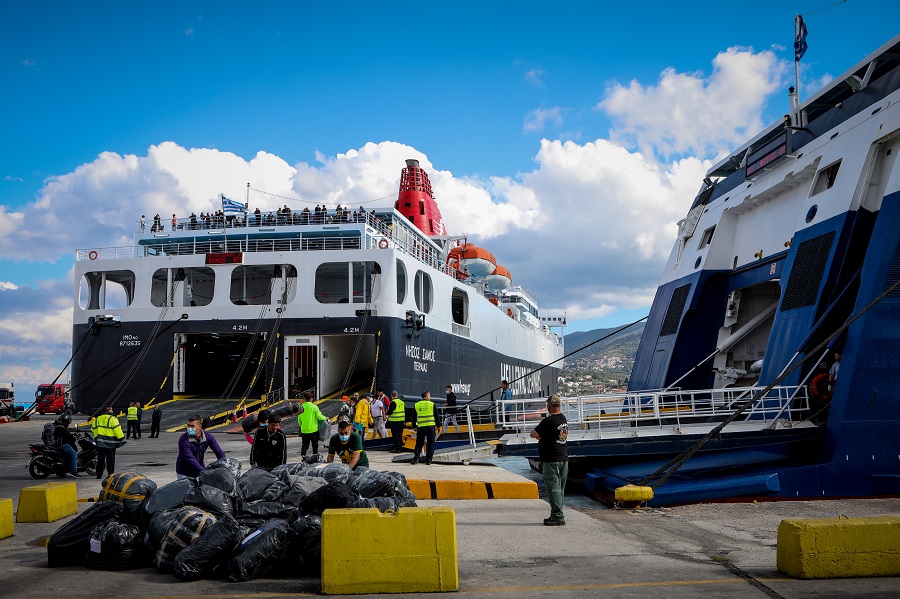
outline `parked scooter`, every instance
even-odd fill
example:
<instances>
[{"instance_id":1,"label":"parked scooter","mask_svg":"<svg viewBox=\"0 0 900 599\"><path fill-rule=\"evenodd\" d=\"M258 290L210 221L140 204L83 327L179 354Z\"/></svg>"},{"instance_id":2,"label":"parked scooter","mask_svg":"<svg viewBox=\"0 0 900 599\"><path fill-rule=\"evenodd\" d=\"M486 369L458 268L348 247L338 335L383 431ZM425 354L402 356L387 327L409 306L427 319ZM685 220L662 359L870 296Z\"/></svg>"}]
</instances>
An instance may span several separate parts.
<instances>
[{"instance_id":1,"label":"parked scooter","mask_svg":"<svg viewBox=\"0 0 900 599\"><path fill-rule=\"evenodd\" d=\"M64 453L61 448L51 444L30 444L31 457L28 466L29 474L36 479L43 479L55 474L61 477L66 475L69 471L69 454ZM84 472L91 476L96 475L97 461L97 450L92 436L88 433L75 432L75 436L80 449L77 454L77 467L79 472Z\"/></svg>"}]
</instances>

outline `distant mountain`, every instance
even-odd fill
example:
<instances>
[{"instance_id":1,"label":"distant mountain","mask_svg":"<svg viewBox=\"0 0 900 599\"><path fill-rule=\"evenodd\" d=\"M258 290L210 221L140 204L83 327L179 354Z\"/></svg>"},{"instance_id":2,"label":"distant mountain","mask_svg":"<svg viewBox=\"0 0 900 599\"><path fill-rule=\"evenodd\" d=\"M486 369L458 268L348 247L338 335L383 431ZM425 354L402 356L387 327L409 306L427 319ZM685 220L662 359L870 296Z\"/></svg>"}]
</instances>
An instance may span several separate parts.
<instances>
[{"instance_id":1,"label":"distant mountain","mask_svg":"<svg viewBox=\"0 0 900 599\"><path fill-rule=\"evenodd\" d=\"M566 359L566 369L581 363L599 359L603 357L615 356L627 359L632 365L645 324L641 322L605 340L579 351ZM621 328L620 326L606 329L597 329L589 331L581 331L568 334L564 337L566 354L595 342Z\"/></svg>"}]
</instances>

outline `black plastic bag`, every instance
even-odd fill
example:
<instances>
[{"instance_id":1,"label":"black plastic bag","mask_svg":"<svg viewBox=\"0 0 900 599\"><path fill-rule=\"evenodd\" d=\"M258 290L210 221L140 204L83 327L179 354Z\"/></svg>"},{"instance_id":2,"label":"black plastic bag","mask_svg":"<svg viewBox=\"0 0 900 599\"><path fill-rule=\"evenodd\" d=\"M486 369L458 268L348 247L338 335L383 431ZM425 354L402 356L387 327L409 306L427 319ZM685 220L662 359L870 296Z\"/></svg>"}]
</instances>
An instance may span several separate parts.
<instances>
[{"instance_id":1,"label":"black plastic bag","mask_svg":"<svg viewBox=\"0 0 900 599\"><path fill-rule=\"evenodd\" d=\"M214 487L222 490L230 496L240 495L240 488L238 484L238 480L228 468L221 467L212 470L208 469L200 473L197 479L201 485Z\"/></svg>"},{"instance_id":2,"label":"black plastic bag","mask_svg":"<svg viewBox=\"0 0 900 599\"><path fill-rule=\"evenodd\" d=\"M297 476L293 476L289 478L289 485L277 499L280 502L294 506L299 506L301 501L313 492L329 483L322 478L318 477Z\"/></svg>"},{"instance_id":3,"label":"black plastic bag","mask_svg":"<svg viewBox=\"0 0 900 599\"><path fill-rule=\"evenodd\" d=\"M171 571L178 553L185 547L199 539L217 520L215 516L196 507L189 506L180 509L169 524L157 550L154 560L154 565L161 571Z\"/></svg>"},{"instance_id":4,"label":"black plastic bag","mask_svg":"<svg viewBox=\"0 0 900 599\"><path fill-rule=\"evenodd\" d=\"M320 515L326 509L336 509L345 508L350 504L360 499L359 495L351 489L346 483L340 482L332 482L316 490L301 501L299 506L301 511L305 514L310 515Z\"/></svg>"},{"instance_id":5,"label":"black plastic bag","mask_svg":"<svg viewBox=\"0 0 900 599\"><path fill-rule=\"evenodd\" d=\"M296 535L287 555L287 559L299 564L299 575L319 578L321 575L321 533L322 525L321 518L317 516L307 516L299 515L291 524L291 528L295 531Z\"/></svg>"},{"instance_id":6,"label":"black plastic bag","mask_svg":"<svg viewBox=\"0 0 900 599\"><path fill-rule=\"evenodd\" d=\"M245 501L250 502L263 499L270 486L279 480L277 475L260 468L252 468L241 476L238 483L241 490L241 494Z\"/></svg>"},{"instance_id":7,"label":"black plastic bag","mask_svg":"<svg viewBox=\"0 0 900 599\"><path fill-rule=\"evenodd\" d=\"M94 526L108 522L117 522L124 510L123 504L115 501L100 501L92 505L86 510L59 528L50 538L47 545L49 567L82 566L86 556L90 549L90 535Z\"/></svg>"},{"instance_id":8,"label":"black plastic bag","mask_svg":"<svg viewBox=\"0 0 900 599\"><path fill-rule=\"evenodd\" d=\"M143 502L156 490L157 486L155 482L138 473L127 471L110 475L103 481L99 500L112 500L121 502L125 508L122 518L130 522L140 523L141 507Z\"/></svg>"},{"instance_id":9,"label":"black plastic bag","mask_svg":"<svg viewBox=\"0 0 900 599\"><path fill-rule=\"evenodd\" d=\"M211 573L216 566L241 542L242 538L240 526L235 519L228 516L222 516L197 540L184 548L177 554L174 564L174 572L177 577L187 581L199 579Z\"/></svg>"},{"instance_id":10,"label":"black plastic bag","mask_svg":"<svg viewBox=\"0 0 900 599\"><path fill-rule=\"evenodd\" d=\"M96 525L92 530L90 538L90 549L85 559L85 566L92 569L114 571L126 570L142 567L146 556L139 527L115 522Z\"/></svg>"},{"instance_id":11,"label":"black plastic bag","mask_svg":"<svg viewBox=\"0 0 900 599\"><path fill-rule=\"evenodd\" d=\"M272 519L245 538L233 553L229 562L229 580L236 582L247 581L266 575L281 565L296 534L287 521L280 519Z\"/></svg>"},{"instance_id":12,"label":"black plastic bag","mask_svg":"<svg viewBox=\"0 0 900 599\"><path fill-rule=\"evenodd\" d=\"M314 464L325 463L325 456L321 454L315 453L316 454L311 454L305 457L303 460L306 464Z\"/></svg>"},{"instance_id":13,"label":"black plastic bag","mask_svg":"<svg viewBox=\"0 0 900 599\"><path fill-rule=\"evenodd\" d=\"M297 476L304 476L311 466L305 462L300 462L298 463L289 463L274 467L271 473L282 478L285 474ZM310 456L304 459L309 459Z\"/></svg>"},{"instance_id":14,"label":"black plastic bag","mask_svg":"<svg viewBox=\"0 0 900 599\"><path fill-rule=\"evenodd\" d=\"M352 471L349 466L345 464L335 462L330 464L318 465L313 467L304 472L305 476L323 477L329 483L335 482L348 483Z\"/></svg>"},{"instance_id":15,"label":"black plastic bag","mask_svg":"<svg viewBox=\"0 0 900 599\"><path fill-rule=\"evenodd\" d=\"M158 488L153 494L144 501L142 508L142 521L146 529L155 515L161 511L180 508L184 505L184 498L186 494L191 488L196 487L199 483L194 478L183 478L170 483Z\"/></svg>"},{"instance_id":16,"label":"black plastic bag","mask_svg":"<svg viewBox=\"0 0 900 599\"><path fill-rule=\"evenodd\" d=\"M347 506L349 508L376 508L383 513L395 512L399 509L398 500L394 497L376 497L374 498L365 498L355 501Z\"/></svg>"},{"instance_id":17,"label":"black plastic bag","mask_svg":"<svg viewBox=\"0 0 900 599\"><path fill-rule=\"evenodd\" d=\"M230 457L224 457L226 458L221 458L213 462L206 466L206 471L223 468L229 470L235 479L239 478L241 474L241 463L238 459Z\"/></svg>"},{"instance_id":18,"label":"black plastic bag","mask_svg":"<svg viewBox=\"0 0 900 599\"><path fill-rule=\"evenodd\" d=\"M145 543L151 551L155 553L158 549L170 525L175 519L182 506L170 509L157 511L153 516L147 525L144 539Z\"/></svg>"},{"instance_id":19,"label":"black plastic bag","mask_svg":"<svg viewBox=\"0 0 900 599\"><path fill-rule=\"evenodd\" d=\"M203 485L191 488L185 495L184 502L186 506L194 506L217 515L225 514L233 517L235 513L235 502L236 498L219 488L212 486Z\"/></svg>"},{"instance_id":20,"label":"black plastic bag","mask_svg":"<svg viewBox=\"0 0 900 599\"><path fill-rule=\"evenodd\" d=\"M248 521L257 519L265 521L274 518L282 519L290 521L295 514L297 510L296 506L287 505L281 502L271 502L259 501L244 506L238 515L238 519L241 523Z\"/></svg>"}]
</instances>

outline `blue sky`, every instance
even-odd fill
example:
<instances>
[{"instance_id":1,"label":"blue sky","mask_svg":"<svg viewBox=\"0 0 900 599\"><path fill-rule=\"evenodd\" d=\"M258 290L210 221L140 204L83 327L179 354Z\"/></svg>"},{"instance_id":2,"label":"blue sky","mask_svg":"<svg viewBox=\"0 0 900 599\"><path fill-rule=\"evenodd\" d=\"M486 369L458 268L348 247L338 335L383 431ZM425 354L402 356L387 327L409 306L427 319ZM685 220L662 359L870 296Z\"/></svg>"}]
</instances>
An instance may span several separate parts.
<instances>
[{"instance_id":1,"label":"blue sky","mask_svg":"<svg viewBox=\"0 0 900 599\"><path fill-rule=\"evenodd\" d=\"M75 248L124 244L139 213L209 209L217 193L240 194L245 181L309 201L327 200L331 184L345 201L380 198L395 192L403 157L420 157L432 172L439 203L450 225L479 237L547 309L568 312L575 330L617 325L645 315L672 240L675 222L683 216L709 162L787 111L786 87L793 82L793 15L808 12L809 50L803 61L804 94L845 70L899 32L900 2L851 0L822 11L820 2L691 3L405 2L268 2L253 6L236 2L5 2L0 5L0 315L0 376L39 377L64 363L71 333L62 333L72 292L69 276ZM28 316L30 309L40 313L50 344L29 337L10 322ZM689 113L680 123L667 113L677 104ZM703 116L717 114L729 125L712 127ZM571 224L586 217L595 226L583 230ZM543 239L540 261L528 249Z\"/></svg>"}]
</instances>

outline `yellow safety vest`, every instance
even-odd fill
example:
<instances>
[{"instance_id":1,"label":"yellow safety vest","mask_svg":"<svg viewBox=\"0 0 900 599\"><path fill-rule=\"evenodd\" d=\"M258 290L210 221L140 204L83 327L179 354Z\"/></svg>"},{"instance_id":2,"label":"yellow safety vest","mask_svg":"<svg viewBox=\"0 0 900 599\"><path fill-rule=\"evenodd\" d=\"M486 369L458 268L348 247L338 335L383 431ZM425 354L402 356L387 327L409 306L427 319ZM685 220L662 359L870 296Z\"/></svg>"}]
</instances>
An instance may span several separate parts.
<instances>
[{"instance_id":1,"label":"yellow safety vest","mask_svg":"<svg viewBox=\"0 0 900 599\"><path fill-rule=\"evenodd\" d=\"M403 401L399 399L394 399L391 403L396 405L395 410L389 415L388 422L405 422L405 405Z\"/></svg>"},{"instance_id":2,"label":"yellow safety vest","mask_svg":"<svg viewBox=\"0 0 900 599\"><path fill-rule=\"evenodd\" d=\"M138 412L137 407L133 406L131 406L127 408L127 420L132 420L136 421L138 418Z\"/></svg>"},{"instance_id":3,"label":"yellow safety vest","mask_svg":"<svg viewBox=\"0 0 900 599\"><path fill-rule=\"evenodd\" d=\"M434 414L434 403L428 400L423 399L415 404L415 410L417 414L417 426L436 426Z\"/></svg>"},{"instance_id":4,"label":"yellow safety vest","mask_svg":"<svg viewBox=\"0 0 900 599\"><path fill-rule=\"evenodd\" d=\"M91 429L95 442L98 447L116 447L123 444L124 434L116 417L110 414L102 414L95 418L92 424Z\"/></svg>"}]
</instances>

